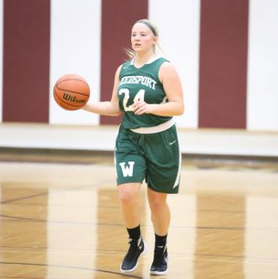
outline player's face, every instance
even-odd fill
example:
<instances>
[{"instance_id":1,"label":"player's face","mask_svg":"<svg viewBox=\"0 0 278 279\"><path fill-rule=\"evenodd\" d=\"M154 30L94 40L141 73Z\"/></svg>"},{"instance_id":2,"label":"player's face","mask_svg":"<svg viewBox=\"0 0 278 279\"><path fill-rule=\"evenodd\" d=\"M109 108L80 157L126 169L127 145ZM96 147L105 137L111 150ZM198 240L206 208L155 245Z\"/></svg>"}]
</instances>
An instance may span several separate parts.
<instances>
[{"instance_id":1,"label":"player's face","mask_svg":"<svg viewBox=\"0 0 278 279\"><path fill-rule=\"evenodd\" d=\"M136 23L133 27L131 33L131 41L132 49L136 52L148 51L153 49L156 43L156 38L151 30L143 23Z\"/></svg>"}]
</instances>

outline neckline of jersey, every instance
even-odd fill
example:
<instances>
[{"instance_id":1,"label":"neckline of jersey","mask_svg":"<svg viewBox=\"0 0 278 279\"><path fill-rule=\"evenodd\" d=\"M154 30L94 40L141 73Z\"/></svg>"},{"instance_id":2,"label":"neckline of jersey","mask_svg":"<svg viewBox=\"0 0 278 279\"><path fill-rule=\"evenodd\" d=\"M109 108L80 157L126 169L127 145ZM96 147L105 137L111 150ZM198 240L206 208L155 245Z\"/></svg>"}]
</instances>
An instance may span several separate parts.
<instances>
[{"instance_id":1,"label":"neckline of jersey","mask_svg":"<svg viewBox=\"0 0 278 279\"><path fill-rule=\"evenodd\" d=\"M147 65L151 64L160 58L162 57L160 56L156 56L152 58L140 67L136 67L134 64L134 58L132 59L130 65L132 65L134 68L140 70L138 69L142 69L145 65Z\"/></svg>"}]
</instances>

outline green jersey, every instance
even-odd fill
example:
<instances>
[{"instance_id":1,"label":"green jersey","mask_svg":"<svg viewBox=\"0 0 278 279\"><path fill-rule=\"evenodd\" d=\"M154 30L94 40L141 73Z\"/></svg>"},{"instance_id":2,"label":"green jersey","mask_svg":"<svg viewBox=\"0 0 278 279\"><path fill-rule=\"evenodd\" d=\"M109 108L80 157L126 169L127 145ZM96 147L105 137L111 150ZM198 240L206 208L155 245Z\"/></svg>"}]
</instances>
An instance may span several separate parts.
<instances>
[{"instance_id":1,"label":"green jersey","mask_svg":"<svg viewBox=\"0 0 278 279\"><path fill-rule=\"evenodd\" d=\"M118 90L119 107L124 113L122 124L125 129L134 129L142 127L151 127L159 125L171 119L172 117L159 116L150 114L136 115L134 114L131 106L136 101L144 101L149 104L159 104L167 101L166 95L162 84L159 79L158 75L160 66L167 60L164 58L157 58L157 59L138 68L134 66L132 61L130 61L123 63L120 73L120 83Z\"/></svg>"}]
</instances>

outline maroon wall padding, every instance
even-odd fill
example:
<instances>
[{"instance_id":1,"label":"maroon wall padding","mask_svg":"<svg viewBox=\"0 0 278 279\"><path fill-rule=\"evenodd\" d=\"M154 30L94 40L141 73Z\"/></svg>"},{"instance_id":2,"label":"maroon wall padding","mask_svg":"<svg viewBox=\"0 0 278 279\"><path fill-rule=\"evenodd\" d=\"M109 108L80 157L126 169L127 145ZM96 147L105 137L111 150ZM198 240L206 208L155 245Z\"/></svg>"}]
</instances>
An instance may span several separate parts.
<instances>
[{"instance_id":1,"label":"maroon wall padding","mask_svg":"<svg viewBox=\"0 0 278 279\"><path fill-rule=\"evenodd\" d=\"M201 23L200 46L200 70L199 93L199 127L214 128L246 128L247 63L248 41L248 18L249 0L201 0Z\"/></svg>"},{"instance_id":2,"label":"maroon wall padding","mask_svg":"<svg viewBox=\"0 0 278 279\"><path fill-rule=\"evenodd\" d=\"M116 70L120 64L121 64L128 58L124 50L130 46L131 28L138 19L147 18L148 16L148 0L102 0L102 13L101 58L101 101L107 101L111 99L112 92L114 81L114 77ZM117 124L121 121L119 117L112 117L100 116L100 124Z\"/></svg>"},{"instance_id":3,"label":"maroon wall padding","mask_svg":"<svg viewBox=\"0 0 278 279\"><path fill-rule=\"evenodd\" d=\"M49 116L49 96L50 40L50 0L4 0L4 34L3 57L3 121L20 122L48 122Z\"/></svg>"}]
</instances>

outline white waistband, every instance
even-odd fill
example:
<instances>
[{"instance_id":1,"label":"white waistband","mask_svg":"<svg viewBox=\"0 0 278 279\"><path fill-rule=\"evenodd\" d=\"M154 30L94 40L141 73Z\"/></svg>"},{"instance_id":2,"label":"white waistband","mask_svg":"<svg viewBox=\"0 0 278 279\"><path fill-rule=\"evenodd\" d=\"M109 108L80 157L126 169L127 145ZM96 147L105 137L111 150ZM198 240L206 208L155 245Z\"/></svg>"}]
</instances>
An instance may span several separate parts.
<instances>
[{"instance_id":1,"label":"white waistband","mask_svg":"<svg viewBox=\"0 0 278 279\"><path fill-rule=\"evenodd\" d=\"M175 125L175 122L173 118L170 119L170 120L159 125L151 127L144 127L133 129L129 129L133 132L141 134L152 134L162 132L168 129L174 125Z\"/></svg>"}]
</instances>

